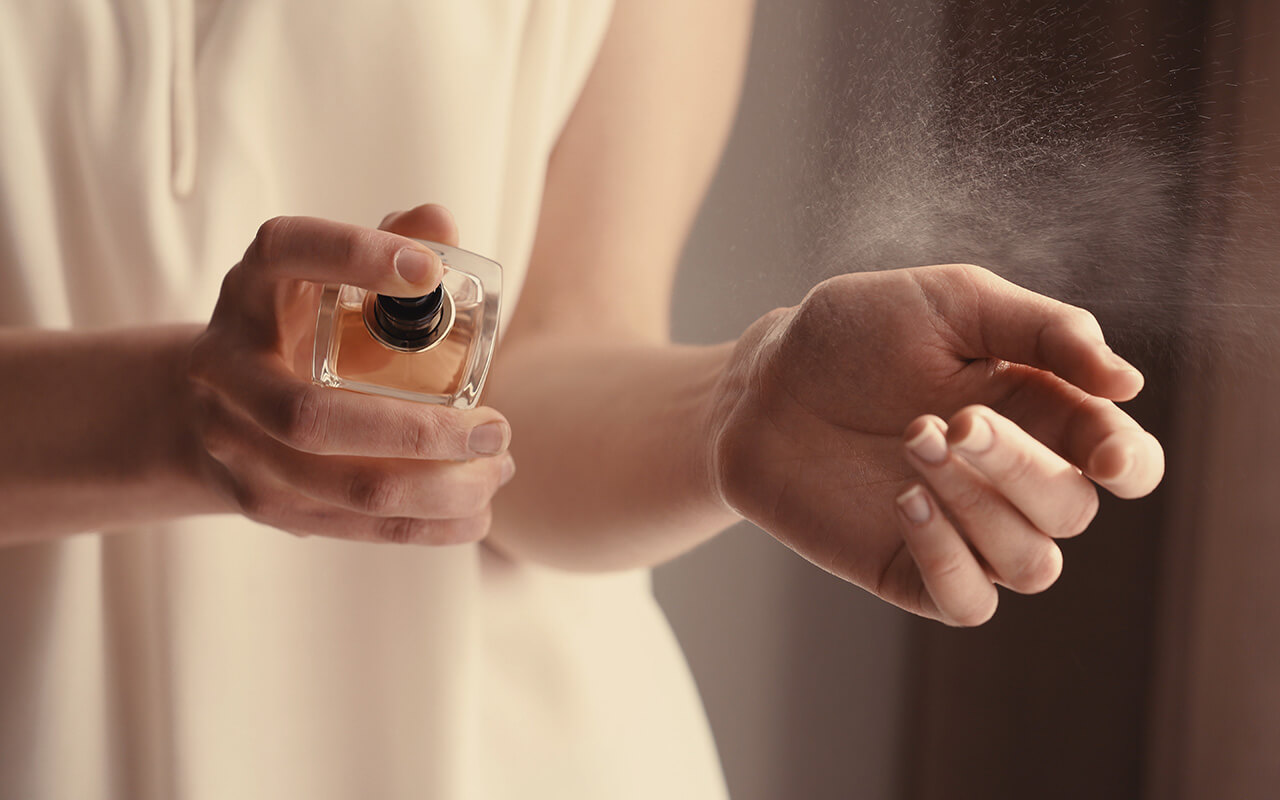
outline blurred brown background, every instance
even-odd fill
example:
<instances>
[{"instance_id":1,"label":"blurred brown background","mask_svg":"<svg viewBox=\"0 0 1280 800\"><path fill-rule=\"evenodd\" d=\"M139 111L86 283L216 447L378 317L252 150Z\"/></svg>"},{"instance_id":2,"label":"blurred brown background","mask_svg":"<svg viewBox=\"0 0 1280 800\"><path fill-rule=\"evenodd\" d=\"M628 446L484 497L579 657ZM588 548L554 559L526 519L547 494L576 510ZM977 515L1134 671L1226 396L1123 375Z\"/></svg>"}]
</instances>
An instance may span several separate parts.
<instances>
[{"instance_id":1,"label":"blurred brown background","mask_svg":"<svg viewBox=\"0 0 1280 800\"><path fill-rule=\"evenodd\" d=\"M1280 599L1273 576L1280 564L1280 514L1271 498L1280 488L1277 340L1275 304L1280 114L1280 4L1268 2L1045 2L759 0L755 36L739 123L687 251L676 298L676 337L693 342L725 341L769 308L797 302L811 284L835 272L956 261L979 262L1034 288L1090 307L1148 377L1148 388L1130 410L1167 445L1169 476L1157 494L1136 503L1106 502L1091 532L1065 546L1066 571L1057 586L1037 598L1005 594L995 620L977 631L956 631L919 621L813 568L747 524L657 572L655 586L696 672L734 798L1263 798L1280 792Z\"/></svg>"}]
</instances>

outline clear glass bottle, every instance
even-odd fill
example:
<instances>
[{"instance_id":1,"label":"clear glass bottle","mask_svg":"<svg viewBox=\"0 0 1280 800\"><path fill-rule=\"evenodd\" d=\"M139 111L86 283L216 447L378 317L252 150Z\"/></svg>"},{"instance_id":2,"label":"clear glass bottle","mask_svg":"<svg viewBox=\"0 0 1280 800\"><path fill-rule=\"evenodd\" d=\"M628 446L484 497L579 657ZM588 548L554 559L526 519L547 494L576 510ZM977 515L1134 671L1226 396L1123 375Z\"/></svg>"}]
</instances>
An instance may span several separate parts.
<instances>
[{"instance_id":1,"label":"clear glass bottle","mask_svg":"<svg viewBox=\"0 0 1280 800\"><path fill-rule=\"evenodd\" d=\"M469 408L476 404L487 374L495 344L500 312L501 268L496 262L457 248L426 241L421 242L440 255L445 266L443 282L433 293L418 298L392 298L347 285L324 285L317 321L312 370L313 380L323 385L410 400Z\"/></svg>"}]
</instances>

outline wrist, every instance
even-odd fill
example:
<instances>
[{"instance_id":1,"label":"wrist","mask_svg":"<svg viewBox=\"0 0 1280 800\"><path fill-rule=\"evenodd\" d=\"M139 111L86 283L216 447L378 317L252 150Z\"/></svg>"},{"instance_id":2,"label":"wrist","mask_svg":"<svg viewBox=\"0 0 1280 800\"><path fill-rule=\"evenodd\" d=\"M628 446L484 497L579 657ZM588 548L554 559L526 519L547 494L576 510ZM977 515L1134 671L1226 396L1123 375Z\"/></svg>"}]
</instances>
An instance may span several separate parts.
<instances>
[{"instance_id":1,"label":"wrist","mask_svg":"<svg viewBox=\"0 0 1280 800\"><path fill-rule=\"evenodd\" d=\"M153 485L166 487L173 502L173 512L178 515L219 512L226 510L225 504L214 489L208 466L208 461L195 429L195 399L189 374L189 359L192 346L204 329L198 325L183 325L141 331L148 341L143 346L152 354L150 362L154 367L142 383L146 396L139 401L139 414L147 413L149 422L145 430L146 446L141 448L145 455L139 466L143 479Z\"/></svg>"},{"instance_id":2,"label":"wrist","mask_svg":"<svg viewBox=\"0 0 1280 800\"><path fill-rule=\"evenodd\" d=\"M746 518L741 487L752 484L752 473L758 470L763 457L756 445L761 437L745 434L744 428L756 429L768 423L758 406L758 386L763 379L764 367L781 333L794 312L793 308L776 308L759 318L728 349L715 385L707 416L706 474L709 487L716 503L727 513Z\"/></svg>"},{"instance_id":3,"label":"wrist","mask_svg":"<svg viewBox=\"0 0 1280 800\"><path fill-rule=\"evenodd\" d=\"M723 464L720 455L720 446L726 421L732 412L732 408L743 389L743 371L738 368L737 357L741 346L740 342L730 342L707 349L708 367L702 374L706 376L694 389L693 394L697 399L698 412L694 416L694 428L689 440L693 445L687 461L690 465L689 485L694 486L699 502L712 514L734 518L724 524L732 524L739 516L735 509L729 504L723 490Z\"/></svg>"}]
</instances>

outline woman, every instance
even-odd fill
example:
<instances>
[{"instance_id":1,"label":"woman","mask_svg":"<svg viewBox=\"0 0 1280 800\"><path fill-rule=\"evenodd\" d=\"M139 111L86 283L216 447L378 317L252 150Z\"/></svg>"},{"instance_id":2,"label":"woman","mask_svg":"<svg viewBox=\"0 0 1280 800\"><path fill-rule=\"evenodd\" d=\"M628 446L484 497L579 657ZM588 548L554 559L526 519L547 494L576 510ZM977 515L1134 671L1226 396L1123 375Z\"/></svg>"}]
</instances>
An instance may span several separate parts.
<instances>
[{"instance_id":1,"label":"woman","mask_svg":"<svg viewBox=\"0 0 1280 800\"><path fill-rule=\"evenodd\" d=\"M667 308L676 259L732 120L751 14L746 3L561 3L283 4L66 4L52 10L3 6L3 297L0 507L2 621L0 795L29 797L716 797L724 791L694 690L648 588L646 567L677 555L745 516L815 563L903 607L954 624L978 624L994 613L997 582L1022 592L1046 589L1062 565L1054 538L1080 533L1097 507L1092 480L1122 497L1148 493L1162 474L1160 446L1112 404L1138 392L1142 376L1109 351L1089 314L1020 290L975 267L946 266L835 278L720 347L677 347L668 342ZM504 264L508 320L482 408L463 412L320 388L291 370L291 353L313 324L317 284L338 281L393 295L423 294L439 281L440 263L406 236L462 245ZM391 208L379 231L360 226Z\"/></svg>"}]
</instances>

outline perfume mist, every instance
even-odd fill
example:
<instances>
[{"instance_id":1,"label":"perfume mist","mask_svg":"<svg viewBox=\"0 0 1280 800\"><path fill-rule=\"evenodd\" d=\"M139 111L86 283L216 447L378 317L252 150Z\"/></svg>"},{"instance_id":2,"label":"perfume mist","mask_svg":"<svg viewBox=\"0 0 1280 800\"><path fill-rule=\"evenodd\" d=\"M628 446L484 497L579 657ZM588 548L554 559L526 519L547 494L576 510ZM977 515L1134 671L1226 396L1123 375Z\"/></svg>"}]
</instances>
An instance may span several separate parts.
<instances>
[{"instance_id":1,"label":"perfume mist","mask_svg":"<svg viewBox=\"0 0 1280 800\"><path fill-rule=\"evenodd\" d=\"M466 408L475 406L485 381L496 340L500 310L501 268L496 262L454 247L422 241L440 256L444 265L444 279L433 292L419 297L395 298L347 285L324 285L318 314L312 368L313 380L323 385L417 401Z\"/></svg>"}]
</instances>

